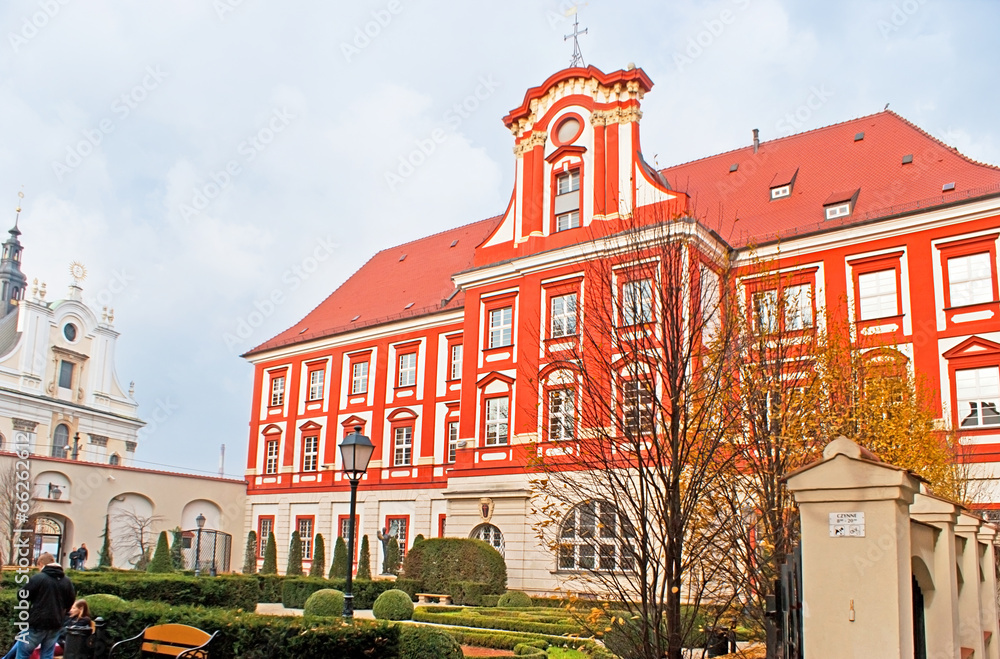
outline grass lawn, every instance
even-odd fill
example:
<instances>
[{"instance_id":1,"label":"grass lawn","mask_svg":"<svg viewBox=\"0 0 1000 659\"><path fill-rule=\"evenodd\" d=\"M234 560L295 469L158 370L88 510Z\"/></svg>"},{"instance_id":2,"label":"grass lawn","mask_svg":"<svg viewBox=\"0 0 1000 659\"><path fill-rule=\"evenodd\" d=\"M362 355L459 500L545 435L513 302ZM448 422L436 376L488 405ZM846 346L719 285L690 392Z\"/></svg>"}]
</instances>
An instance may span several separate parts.
<instances>
[{"instance_id":1,"label":"grass lawn","mask_svg":"<svg viewBox=\"0 0 1000 659\"><path fill-rule=\"evenodd\" d=\"M556 659L589 659L589 656L577 650L556 647L549 647L547 651L549 658Z\"/></svg>"}]
</instances>

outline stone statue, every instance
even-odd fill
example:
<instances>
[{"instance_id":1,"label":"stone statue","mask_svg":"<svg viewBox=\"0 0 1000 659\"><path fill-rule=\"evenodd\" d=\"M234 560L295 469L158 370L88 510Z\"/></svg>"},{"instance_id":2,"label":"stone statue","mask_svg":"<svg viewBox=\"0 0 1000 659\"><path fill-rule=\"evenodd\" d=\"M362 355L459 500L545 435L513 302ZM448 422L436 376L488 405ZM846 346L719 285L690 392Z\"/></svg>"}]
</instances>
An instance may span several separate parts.
<instances>
[{"instance_id":1,"label":"stone statue","mask_svg":"<svg viewBox=\"0 0 1000 659\"><path fill-rule=\"evenodd\" d=\"M395 539L395 533L389 533L387 528L383 527L381 531L377 531L377 537L382 545L382 552L383 560L381 574L390 574L391 572L389 549L390 540Z\"/></svg>"}]
</instances>

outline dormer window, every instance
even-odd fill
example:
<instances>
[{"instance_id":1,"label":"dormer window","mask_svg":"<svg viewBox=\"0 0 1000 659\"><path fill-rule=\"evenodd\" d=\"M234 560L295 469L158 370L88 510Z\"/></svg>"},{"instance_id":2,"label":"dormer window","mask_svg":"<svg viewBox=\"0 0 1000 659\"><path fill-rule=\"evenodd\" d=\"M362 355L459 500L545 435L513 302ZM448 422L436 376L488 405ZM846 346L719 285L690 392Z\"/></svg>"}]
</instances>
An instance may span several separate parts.
<instances>
[{"instance_id":1,"label":"dormer window","mask_svg":"<svg viewBox=\"0 0 1000 659\"><path fill-rule=\"evenodd\" d=\"M850 203L844 203L839 205L831 206L826 208L826 219L833 219L850 215Z\"/></svg>"},{"instance_id":2,"label":"dormer window","mask_svg":"<svg viewBox=\"0 0 1000 659\"><path fill-rule=\"evenodd\" d=\"M773 200L789 196L791 189L789 185L785 185L775 188L771 188L771 199Z\"/></svg>"},{"instance_id":3,"label":"dormer window","mask_svg":"<svg viewBox=\"0 0 1000 659\"><path fill-rule=\"evenodd\" d=\"M790 196L796 180L798 172L798 168L794 169L777 172L772 179L769 186L770 190L770 200L776 200Z\"/></svg>"},{"instance_id":4,"label":"dormer window","mask_svg":"<svg viewBox=\"0 0 1000 659\"><path fill-rule=\"evenodd\" d=\"M556 191L554 207L555 217L555 231L560 232L580 226L580 168L575 168L556 175L555 183Z\"/></svg>"},{"instance_id":5,"label":"dormer window","mask_svg":"<svg viewBox=\"0 0 1000 659\"><path fill-rule=\"evenodd\" d=\"M857 189L839 192L835 192L828 197L824 203L825 219L830 220L850 216L852 213L860 192L860 188Z\"/></svg>"}]
</instances>

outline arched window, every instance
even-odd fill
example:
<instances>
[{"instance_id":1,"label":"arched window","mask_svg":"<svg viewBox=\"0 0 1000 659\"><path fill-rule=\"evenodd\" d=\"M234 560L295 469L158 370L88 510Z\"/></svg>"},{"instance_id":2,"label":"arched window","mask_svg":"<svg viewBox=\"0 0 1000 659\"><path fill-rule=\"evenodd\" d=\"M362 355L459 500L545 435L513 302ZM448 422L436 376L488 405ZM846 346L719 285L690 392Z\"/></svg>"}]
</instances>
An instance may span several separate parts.
<instances>
[{"instance_id":1,"label":"arched window","mask_svg":"<svg viewBox=\"0 0 1000 659\"><path fill-rule=\"evenodd\" d=\"M567 514L560 528L558 548L558 570L611 571L633 571L635 566L635 553L634 542L636 535L634 528L627 518L622 517L611 503L604 501L590 501L578 505Z\"/></svg>"},{"instance_id":2,"label":"arched window","mask_svg":"<svg viewBox=\"0 0 1000 659\"><path fill-rule=\"evenodd\" d=\"M109 465L116 466L120 465L120 457L118 453L115 453L110 456L109 461Z\"/></svg>"},{"instance_id":3,"label":"arched window","mask_svg":"<svg viewBox=\"0 0 1000 659\"><path fill-rule=\"evenodd\" d=\"M64 424L58 424L54 430L51 454L54 457L63 458L67 458L67 449L69 438L69 428Z\"/></svg>"},{"instance_id":4,"label":"arched window","mask_svg":"<svg viewBox=\"0 0 1000 659\"><path fill-rule=\"evenodd\" d=\"M502 555L504 555L504 541L502 533L497 527L490 524L482 524L473 529L470 538L482 540L493 547Z\"/></svg>"}]
</instances>

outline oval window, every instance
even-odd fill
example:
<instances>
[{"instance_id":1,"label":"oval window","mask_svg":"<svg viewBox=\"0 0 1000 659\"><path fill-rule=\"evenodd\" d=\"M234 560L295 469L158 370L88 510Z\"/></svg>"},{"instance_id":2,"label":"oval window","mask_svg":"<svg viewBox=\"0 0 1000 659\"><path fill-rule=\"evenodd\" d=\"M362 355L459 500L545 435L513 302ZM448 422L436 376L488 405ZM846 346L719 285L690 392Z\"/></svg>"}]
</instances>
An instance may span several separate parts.
<instances>
[{"instance_id":1,"label":"oval window","mask_svg":"<svg viewBox=\"0 0 1000 659\"><path fill-rule=\"evenodd\" d=\"M577 138L581 131L581 123L576 117L570 117L561 122L557 128L556 137L557 143L564 144L571 142Z\"/></svg>"},{"instance_id":2,"label":"oval window","mask_svg":"<svg viewBox=\"0 0 1000 659\"><path fill-rule=\"evenodd\" d=\"M75 325L71 323L67 323L64 327L64 335L67 340L72 342L76 340L77 336L77 329Z\"/></svg>"}]
</instances>

